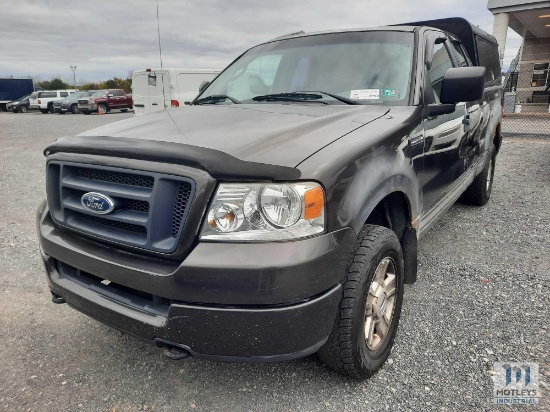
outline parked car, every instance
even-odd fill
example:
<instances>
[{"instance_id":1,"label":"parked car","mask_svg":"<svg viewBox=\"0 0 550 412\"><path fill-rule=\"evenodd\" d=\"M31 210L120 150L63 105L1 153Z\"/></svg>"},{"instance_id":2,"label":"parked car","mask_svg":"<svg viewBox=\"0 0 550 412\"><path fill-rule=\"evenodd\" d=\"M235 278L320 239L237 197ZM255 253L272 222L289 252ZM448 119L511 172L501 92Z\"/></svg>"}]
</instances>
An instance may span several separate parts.
<instances>
[{"instance_id":1,"label":"parked car","mask_svg":"<svg viewBox=\"0 0 550 412\"><path fill-rule=\"evenodd\" d=\"M15 113L21 112L22 113L27 113L27 112L29 108L29 101L30 95L25 95L18 99L7 103L6 107L8 111L11 111Z\"/></svg>"},{"instance_id":2,"label":"parked car","mask_svg":"<svg viewBox=\"0 0 550 412\"><path fill-rule=\"evenodd\" d=\"M78 92L71 94L63 100L58 100L53 102L53 107L55 112L60 114L64 114L70 112L77 115L80 111L78 105L78 100L85 97L91 96L96 91L81 91L83 92Z\"/></svg>"},{"instance_id":3,"label":"parked car","mask_svg":"<svg viewBox=\"0 0 550 412\"><path fill-rule=\"evenodd\" d=\"M123 89L109 89L107 90L101 90L94 93L88 98L80 98L78 101L78 107L82 113L87 114L100 111L103 114L115 109L121 110L123 112L133 108L132 94L126 94Z\"/></svg>"},{"instance_id":4,"label":"parked car","mask_svg":"<svg viewBox=\"0 0 550 412\"><path fill-rule=\"evenodd\" d=\"M37 93L36 97L33 97L34 93L31 95L29 108L32 110L40 110L43 114L50 113L54 113L53 102L69 96L69 95L77 92L77 89L70 89L69 90L41 91Z\"/></svg>"},{"instance_id":5,"label":"parked car","mask_svg":"<svg viewBox=\"0 0 550 412\"><path fill-rule=\"evenodd\" d=\"M165 108L182 106L185 102L189 103L197 96L199 89L200 83L211 81L219 74L220 70L204 69L158 69L153 69L137 70L133 72L132 81L132 93L134 104L134 112L136 116L164 110Z\"/></svg>"},{"instance_id":6,"label":"parked car","mask_svg":"<svg viewBox=\"0 0 550 412\"><path fill-rule=\"evenodd\" d=\"M47 199L37 212L40 246L54 303L66 303L98 320L161 347L173 360L191 356L218 361L272 362L298 358L318 351L322 360L337 372L359 379L371 376L387 360L396 335L406 284L414 283L417 276L417 241L456 200L483 206L491 196L496 157L501 145L502 89L497 40L461 18L391 27L291 35L263 43L246 51L200 92L189 108L125 119L75 136L61 138L47 147Z\"/></svg>"}]
</instances>

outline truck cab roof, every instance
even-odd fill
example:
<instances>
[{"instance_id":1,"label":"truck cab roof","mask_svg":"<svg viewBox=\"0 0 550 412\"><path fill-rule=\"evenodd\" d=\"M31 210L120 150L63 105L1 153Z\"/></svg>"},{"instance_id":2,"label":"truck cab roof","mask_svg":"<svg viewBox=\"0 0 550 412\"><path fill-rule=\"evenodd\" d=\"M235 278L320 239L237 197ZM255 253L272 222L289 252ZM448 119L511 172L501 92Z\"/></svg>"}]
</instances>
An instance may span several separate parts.
<instances>
[{"instance_id":1,"label":"truck cab roof","mask_svg":"<svg viewBox=\"0 0 550 412\"><path fill-rule=\"evenodd\" d=\"M280 36L262 44L294 38L337 33L373 31L390 31L413 32L417 30L421 27L431 27L453 35L462 42L474 65L483 65L480 61L480 54L478 51L478 40L481 39L486 42L498 46L496 39L491 35L461 17L451 17L453 18L438 19L404 23L386 26L349 29L326 31L313 32L309 33L301 31Z\"/></svg>"}]
</instances>

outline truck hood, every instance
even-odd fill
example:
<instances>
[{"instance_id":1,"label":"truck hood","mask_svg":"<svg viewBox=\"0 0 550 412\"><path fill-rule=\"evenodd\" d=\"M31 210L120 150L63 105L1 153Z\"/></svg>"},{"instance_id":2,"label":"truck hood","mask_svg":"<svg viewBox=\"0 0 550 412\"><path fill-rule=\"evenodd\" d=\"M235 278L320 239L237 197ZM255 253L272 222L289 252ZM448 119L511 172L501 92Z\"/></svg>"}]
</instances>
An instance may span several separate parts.
<instances>
[{"instance_id":1,"label":"truck hood","mask_svg":"<svg viewBox=\"0 0 550 412\"><path fill-rule=\"evenodd\" d=\"M317 104L264 104L209 106L191 106L128 119L106 125L80 134L81 137L94 136L136 139L183 144L221 151L243 161L269 164L290 167L294 167L311 155L348 133L373 121L386 114L390 109L386 106L321 105Z\"/></svg>"}]
</instances>

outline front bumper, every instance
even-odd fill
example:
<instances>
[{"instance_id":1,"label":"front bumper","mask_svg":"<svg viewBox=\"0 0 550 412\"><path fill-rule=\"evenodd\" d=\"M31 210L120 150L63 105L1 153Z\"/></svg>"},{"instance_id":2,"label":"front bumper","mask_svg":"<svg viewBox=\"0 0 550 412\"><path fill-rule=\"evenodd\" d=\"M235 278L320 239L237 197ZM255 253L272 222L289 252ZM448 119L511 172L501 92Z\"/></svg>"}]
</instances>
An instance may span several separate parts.
<instances>
[{"instance_id":1,"label":"front bumper","mask_svg":"<svg viewBox=\"0 0 550 412\"><path fill-rule=\"evenodd\" d=\"M121 253L59 228L52 221L47 209L44 205L38 212L38 226L41 250L50 289L79 311L113 327L152 343L166 342L184 348L196 357L220 361L281 361L305 356L318 350L329 336L342 296L341 283L356 236L350 228L300 241L263 244L237 244L199 243L182 262L164 265L147 256L132 256L127 252ZM90 287L64 275L58 261L88 271L97 281L105 279L127 288L171 300L165 312L153 312L131 305L127 299L119 298L100 285Z\"/></svg>"},{"instance_id":2,"label":"front bumper","mask_svg":"<svg viewBox=\"0 0 550 412\"><path fill-rule=\"evenodd\" d=\"M98 110L98 106L97 104L93 104L83 105L79 104L78 106L81 111L96 111Z\"/></svg>"}]
</instances>

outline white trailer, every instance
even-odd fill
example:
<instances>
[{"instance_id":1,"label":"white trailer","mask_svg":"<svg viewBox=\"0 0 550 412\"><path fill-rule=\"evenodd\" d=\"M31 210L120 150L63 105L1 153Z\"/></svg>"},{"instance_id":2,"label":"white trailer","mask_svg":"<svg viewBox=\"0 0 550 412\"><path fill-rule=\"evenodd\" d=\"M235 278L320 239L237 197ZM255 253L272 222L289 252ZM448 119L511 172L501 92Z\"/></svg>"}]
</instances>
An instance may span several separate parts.
<instances>
[{"instance_id":1,"label":"white trailer","mask_svg":"<svg viewBox=\"0 0 550 412\"><path fill-rule=\"evenodd\" d=\"M208 69L188 69L166 68L164 69L152 69L138 70L133 72L132 81L132 91L134 106L134 112L136 116L142 115L164 110L166 108L183 106L187 102L192 101L198 93L200 84L204 81L212 81L220 72L220 70Z\"/></svg>"}]
</instances>

